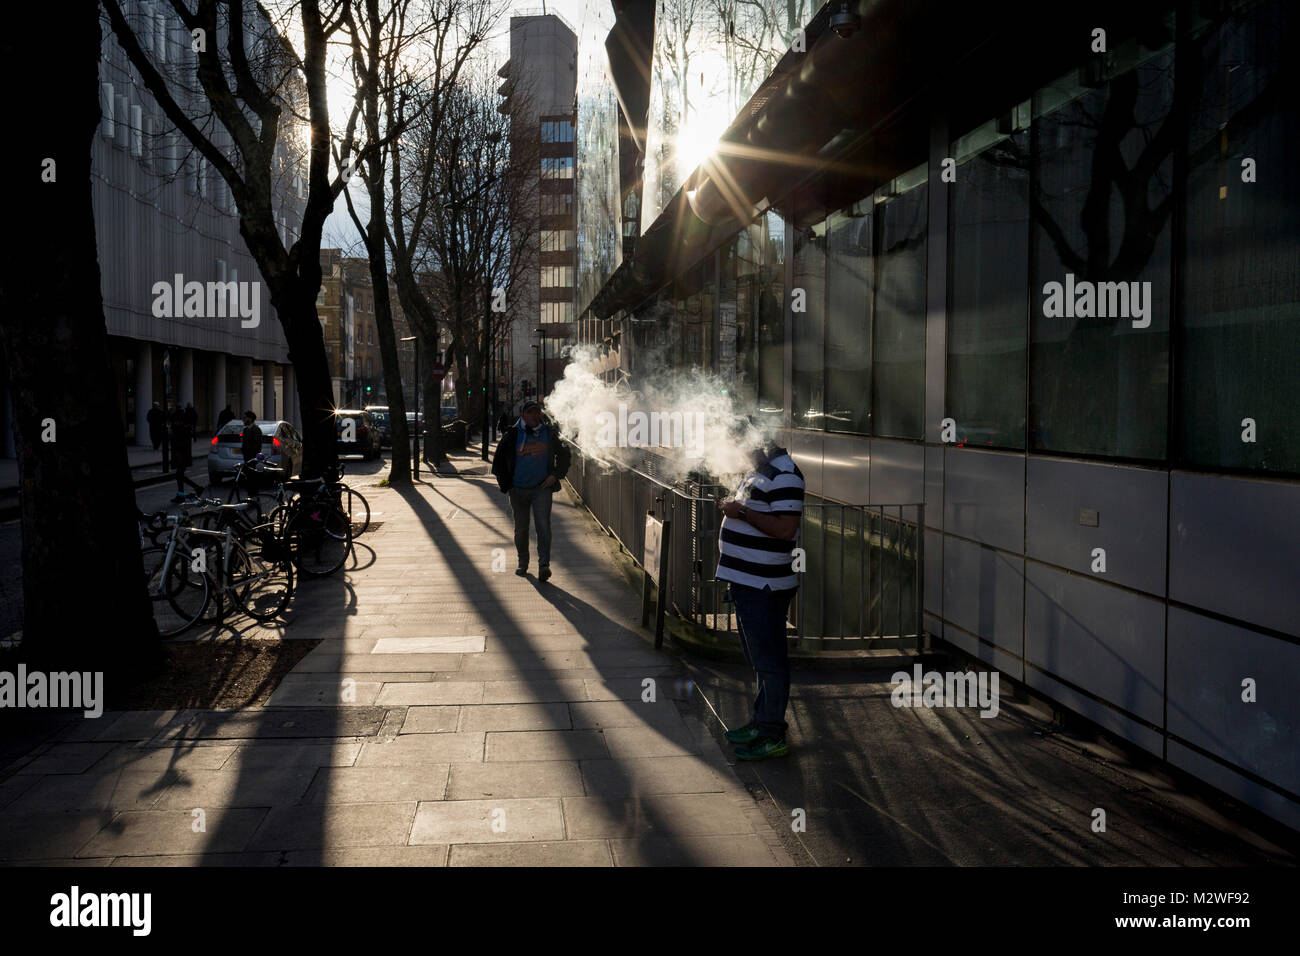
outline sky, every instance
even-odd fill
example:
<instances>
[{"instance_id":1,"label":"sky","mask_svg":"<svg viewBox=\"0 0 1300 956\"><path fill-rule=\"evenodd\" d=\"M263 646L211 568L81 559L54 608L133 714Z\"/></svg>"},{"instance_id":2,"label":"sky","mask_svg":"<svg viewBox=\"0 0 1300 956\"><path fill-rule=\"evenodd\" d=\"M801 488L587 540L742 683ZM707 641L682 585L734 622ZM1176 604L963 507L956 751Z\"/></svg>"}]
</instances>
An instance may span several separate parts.
<instances>
[{"instance_id":1,"label":"sky","mask_svg":"<svg viewBox=\"0 0 1300 956\"><path fill-rule=\"evenodd\" d=\"M342 248L345 255L358 256L363 255L360 237L347 209L346 200L340 195L332 212L324 224L321 248ZM516 0L509 5L512 13L539 11L544 7L548 13L557 13L568 21L575 29L580 30L583 8L587 2L609 2L607 0ZM504 62L509 53L509 16L503 16L493 36L488 39L485 55L491 58L495 68ZM350 108L352 91L348 82L331 83L329 91L331 122L343 123ZM369 207L363 184L358 177L349 186L354 205L359 216L365 221Z\"/></svg>"}]
</instances>

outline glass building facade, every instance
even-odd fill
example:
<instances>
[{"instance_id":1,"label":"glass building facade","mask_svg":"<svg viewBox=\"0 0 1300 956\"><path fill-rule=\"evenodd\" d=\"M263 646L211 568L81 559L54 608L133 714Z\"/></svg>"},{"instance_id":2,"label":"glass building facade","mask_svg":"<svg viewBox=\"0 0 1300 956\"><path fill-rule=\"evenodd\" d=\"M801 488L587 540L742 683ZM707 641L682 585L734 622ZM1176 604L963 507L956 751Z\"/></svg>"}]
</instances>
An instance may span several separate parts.
<instances>
[{"instance_id":1,"label":"glass building facade","mask_svg":"<svg viewBox=\"0 0 1300 956\"><path fill-rule=\"evenodd\" d=\"M925 632L1265 812L1300 827L1300 770L1292 740L1300 727L1300 601L1291 570L1300 563L1300 448L1289 436L1300 396L1300 187L1288 161L1300 132L1289 52L1300 38L1300 11L1281 1L1148 7L1112 22L1106 51L1093 56L1084 42L1045 52L1037 73L994 65L958 95L903 98L887 126L845 131L798 166L755 187L763 212L727 231L698 223L666 186L653 186L651 167L667 163L648 143L642 242L661 224L678 237L654 287L611 296L616 305L594 319L633 380L641 353L715 371L727 381L737 409L773 423L808 478L809 501L924 505ZM1279 695L1268 707L1240 708L1240 676L1277 674ZM885 96L902 62L871 63L873 95ZM799 68L775 80L772 103L799 93ZM656 73L660 108L684 85ZM759 110L750 141L778 135ZM836 70L833 45L815 64L830 76ZM811 84L821 102L834 101L834 86ZM872 9L858 3L868 36ZM822 590L832 604L855 598Z\"/></svg>"}]
</instances>

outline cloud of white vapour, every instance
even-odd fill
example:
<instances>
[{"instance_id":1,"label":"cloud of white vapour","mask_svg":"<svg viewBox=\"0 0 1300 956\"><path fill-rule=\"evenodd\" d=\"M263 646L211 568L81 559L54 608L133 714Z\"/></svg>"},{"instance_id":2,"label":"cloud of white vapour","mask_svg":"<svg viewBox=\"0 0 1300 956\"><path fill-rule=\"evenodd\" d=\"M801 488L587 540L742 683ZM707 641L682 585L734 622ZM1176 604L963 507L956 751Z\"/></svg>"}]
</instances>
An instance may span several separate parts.
<instances>
[{"instance_id":1,"label":"cloud of white vapour","mask_svg":"<svg viewBox=\"0 0 1300 956\"><path fill-rule=\"evenodd\" d=\"M698 369L665 369L640 376L634 386L605 382L597 373L601 351L594 346L579 346L570 351L570 362L544 403L545 410L564 436L590 458L612 465L639 468L648 451L657 457L660 475L670 481L683 479L691 472L703 472L728 485L752 469L751 455L770 435L741 418L736 409L726 384L715 374Z\"/></svg>"}]
</instances>

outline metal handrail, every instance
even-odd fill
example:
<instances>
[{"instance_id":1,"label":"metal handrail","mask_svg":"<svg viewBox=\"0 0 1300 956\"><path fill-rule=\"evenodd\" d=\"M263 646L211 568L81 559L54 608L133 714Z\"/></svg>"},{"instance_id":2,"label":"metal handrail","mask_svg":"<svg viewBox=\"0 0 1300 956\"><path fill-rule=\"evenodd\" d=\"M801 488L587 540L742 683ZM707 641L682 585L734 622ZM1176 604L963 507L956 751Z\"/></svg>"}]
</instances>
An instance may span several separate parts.
<instances>
[{"instance_id":1,"label":"metal handrail","mask_svg":"<svg viewBox=\"0 0 1300 956\"><path fill-rule=\"evenodd\" d=\"M923 646L924 504L850 505L832 502L806 502L797 546L802 548L806 567L796 568L801 584L790 609L790 636L802 649L823 650L871 647L916 648ZM587 457L574 447L573 462L567 480L596 519L640 565L643 559L645 514L672 521L674 529L665 559L668 563L667 606L675 615L717 635L738 636L726 582L715 578L721 516L715 505L726 490L716 485L674 485L641 468L621 466ZM715 489L716 495L692 493L701 489Z\"/></svg>"}]
</instances>

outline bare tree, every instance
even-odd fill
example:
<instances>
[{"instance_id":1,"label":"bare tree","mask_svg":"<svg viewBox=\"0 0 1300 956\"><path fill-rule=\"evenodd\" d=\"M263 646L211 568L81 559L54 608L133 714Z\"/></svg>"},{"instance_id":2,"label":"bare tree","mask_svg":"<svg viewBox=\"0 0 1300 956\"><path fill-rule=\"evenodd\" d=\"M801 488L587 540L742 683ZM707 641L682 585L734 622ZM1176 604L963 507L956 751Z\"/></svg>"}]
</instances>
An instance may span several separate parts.
<instances>
[{"instance_id":1,"label":"bare tree","mask_svg":"<svg viewBox=\"0 0 1300 956\"><path fill-rule=\"evenodd\" d=\"M446 99L447 122L422 159L434 171L430 181L441 200L424 220L419 239L423 268L439 277L436 285L449 333L448 359L456 368L457 402L463 414L475 414L486 384L483 377L486 354L507 335L524 282L535 274L539 132L534 123L512 135L510 119L496 110L497 101L487 69L480 69L464 80ZM512 113L521 116L533 116L527 91L517 88L512 93Z\"/></svg>"},{"instance_id":2,"label":"bare tree","mask_svg":"<svg viewBox=\"0 0 1300 956\"><path fill-rule=\"evenodd\" d=\"M56 122L50 122L50 100L33 94L14 98L15 120L25 132L4 152L4 180L11 185L10 210L24 233L0 258L0 335L12 404L19 472L24 622L21 649L25 663L36 669L106 671L111 691L158 661L158 637L141 570L134 492L129 477L124 429L109 353L101 293L91 186L91 146L100 117L97 69L101 37L96 7L31 4L12 9L1 47L5 64L19 76L51 76L49 48L34 38L58 36L60 49L59 73L67 78Z\"/></svg>"},{"instance_id":3,"label":"bare tree","mask_svg":"<svg viewBox=\"0 0 1300 956\"><path fill-rule=\"evenodd\" d=\"M346 5L336 0L323 12L320 0L304 0L284 6L279 29L258 27L266 12L252 0L197 0L192 11L183 0L170 0L171 11L193 38L193 76L163 66L143 47L119 0L101 0L115 36L168 119L228 184L240 215L240 231L261 272L288 343L304 417L305 455L304 474L314 475L336 460L333 398L323 334L314 304L321 285L320 252L322 227L344 185L347 171L331 176L331 130L326 89L330 39L346 22ZM307 195L296 240L287 244L277 229L277 172L281 171L293 137L282 137L286 112L305 121L309 136L305 152ZM338 153L342 166L353 160L357 109L352 110ZM383 140L367 142L354 160L362 161L385 146ZM285 35L296 13L301 55Z\"/></svg>"},{"instance_id":4,"label":"bare tree","mask_svg":"<svg viewBox=\"0 0 1300 956\"><path fill-rule=\"evenodd\" d=\"M421 236L428 220L442 211L442 199L435 181L439 169L427 160L433 144L437 143L447 123L447 101L471 58L501 14L485 0L432 0L429 16L437 24L426 39L420 69L409 72L422 78L418 83L385 82L383 108L391 125L409 132L390 141L388 156L390 203L386 238L394 282L403 311L424 355L450 366L452 350L444 354L439 343L439 277L430 275ZM416 386L433 401L425 457L436 464L444 459L440 443L440 387L432 375L433 361L422 363L425 379Z\"/></svg>"}]
</instances>

